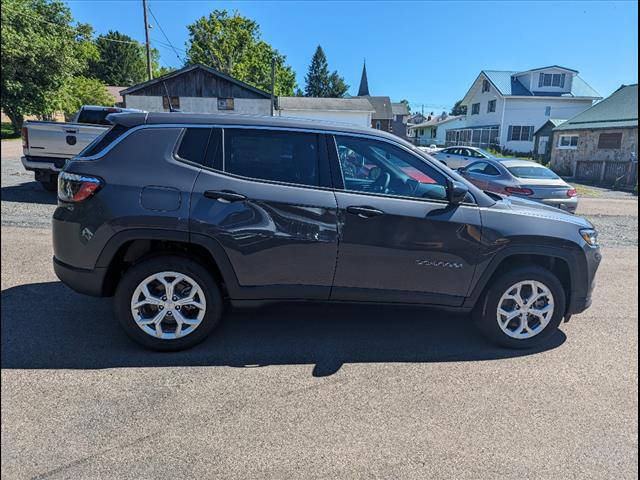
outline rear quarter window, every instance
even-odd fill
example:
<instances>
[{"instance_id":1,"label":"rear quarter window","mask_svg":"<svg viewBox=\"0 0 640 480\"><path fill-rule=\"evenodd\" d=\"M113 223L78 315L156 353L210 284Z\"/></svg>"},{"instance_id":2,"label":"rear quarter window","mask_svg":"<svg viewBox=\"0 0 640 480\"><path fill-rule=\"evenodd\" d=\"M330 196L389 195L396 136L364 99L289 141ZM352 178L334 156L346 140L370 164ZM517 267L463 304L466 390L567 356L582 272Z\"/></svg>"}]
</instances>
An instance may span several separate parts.
<instances>
[{"instance_id":1,"label":"rear quarter window","mask_svg":"<svg viewBox=\"0 0 640 480\"><path fill-rule=\"evenodd\" d=\"M79 153L78 157L89 157L97 155L103 151L107 147L128 130L128 128L121 125L116 125L105 131L102 135L98 137L83 150Z\"/></svg>"},{"instance_id":2,"label":"rear quarter window","mask_svg":"<svg viewBox=\"0 0 640 480\"><path fill-rule=\"evenodd\" d=\"M176 150L176 156L182 160L220 170L222 169L222 159L221 130L217 128L186 128L181 137L180 142Z\"/></svg>"}]
</instances>

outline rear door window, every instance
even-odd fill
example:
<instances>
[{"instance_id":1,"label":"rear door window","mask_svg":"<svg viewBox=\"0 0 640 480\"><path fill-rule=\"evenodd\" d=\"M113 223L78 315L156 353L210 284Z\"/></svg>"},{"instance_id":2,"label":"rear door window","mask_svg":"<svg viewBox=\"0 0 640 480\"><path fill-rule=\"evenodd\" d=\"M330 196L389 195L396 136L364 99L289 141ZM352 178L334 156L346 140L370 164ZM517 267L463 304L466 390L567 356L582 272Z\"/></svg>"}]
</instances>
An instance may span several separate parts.
<instances>
[{"instance_id":1,"label":"rear door window","mask_svg":"<svg viewBox=\"0 0 640 480\"><path fill-rule=\"evenodd\" d=\"M205 156L208 143L211 132L211 128L186 128L181 138L180 144L176 152L178 157L183 160L201 165L204 164Z\"/></svg>"},{"instance_id":2,"label":"rear door window","mask_svg":"<svg viewBox=\"0 0 640 480\"><path fill-rule=\"evenodd\" d=\"M225 129L225 139L224 143L225 157L224 171L229 173L255 179L309 186L320 186L320 160L318 135L313 133L285 131L276 131L241 129Z\"/></svg>"}]
</instances>

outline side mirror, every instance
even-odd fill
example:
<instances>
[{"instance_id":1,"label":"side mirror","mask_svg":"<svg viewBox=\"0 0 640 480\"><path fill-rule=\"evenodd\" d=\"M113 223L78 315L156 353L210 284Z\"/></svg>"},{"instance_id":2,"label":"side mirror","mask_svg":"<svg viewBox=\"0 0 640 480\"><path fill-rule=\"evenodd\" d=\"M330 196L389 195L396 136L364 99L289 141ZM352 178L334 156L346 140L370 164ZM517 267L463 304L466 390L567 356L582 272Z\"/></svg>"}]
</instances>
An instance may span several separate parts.
<instances>
[{"instance_id":1,"label":"side mirror","mask_svg":"<svg viewBox=\"0 0 640 480\"><path fill-rule=\"evenodd\" d=\"M374 181L378 179L379 178L382 171L380 167L375 166L370 169L368 173L368 177L369 179Z\"/></svg>"},{"instance_id":2,"label":"side mirror","mask_svg":"<svg viewBox=\"0 0 640 480\"><path fill-rule=\"evenodd\" d=\"M448 180L447 196L450 204L457 205L461 203L465 200L469 190L466 185L460 182Z\"/></svg>"}]
</instances>

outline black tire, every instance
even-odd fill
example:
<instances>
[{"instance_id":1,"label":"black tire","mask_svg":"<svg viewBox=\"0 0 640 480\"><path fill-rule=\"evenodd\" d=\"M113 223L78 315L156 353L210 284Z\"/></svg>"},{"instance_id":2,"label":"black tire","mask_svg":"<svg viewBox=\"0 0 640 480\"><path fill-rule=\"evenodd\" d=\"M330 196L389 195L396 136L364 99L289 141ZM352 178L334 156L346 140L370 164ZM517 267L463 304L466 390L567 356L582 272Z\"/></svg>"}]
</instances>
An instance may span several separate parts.
<instances>
[{"instance_id":1,"label":"black tire","mask_svg":"<svg viewBox=\"0 0 640 480\"><path fill-rule=\"evenodd\" d=\"M537 347L547 342L556 332L565 314L566 298L565 290L557 277L551 272L539 266L527 266L514 269L503 274L491 283L485 292L484 299L480 300L473 313L475 324L486 338L495 343L508 348L524 349ZM521 339L511 337L504 332L498 324L497 315L498 303L507 289L520 281L533 280L543 283L550 291L554 298L554 311L547 325L537 334L529 338Z\"/></svg>"},{"instance_id":2,"label":"black tire","mask_svg":"<svg viewBox=\"0 0 640 480\"><path fill-rule=\"evenodd\" d=\"M57 192L57 177L53 177L49 180L45 181L40 181L41 184L44 189L45 190L49 192Z\"/></svg>"},{"instance_id":3,"label":"black tire","mask_svg":"<svg viewBox=\"0 0 640 480\"><path fill-rule=\"evenodd\" d=\"M149 258L134 265L127 271L120 281L115 292L114 307L118 320L129 337L146 348L162 351L176 351L190 348L205 339L219 323L223 312L223 299L219 285L210 273L198 263L190 258L177 255L163 255ZM180 338L168 340L154 337L142 330L135 321L131 312L131 299L137 287L143 280L152 275L165 271L171 271L189 275L201 288L206 300L205 314L200 324L192 332Z\"/></svg>"}]
</instances>

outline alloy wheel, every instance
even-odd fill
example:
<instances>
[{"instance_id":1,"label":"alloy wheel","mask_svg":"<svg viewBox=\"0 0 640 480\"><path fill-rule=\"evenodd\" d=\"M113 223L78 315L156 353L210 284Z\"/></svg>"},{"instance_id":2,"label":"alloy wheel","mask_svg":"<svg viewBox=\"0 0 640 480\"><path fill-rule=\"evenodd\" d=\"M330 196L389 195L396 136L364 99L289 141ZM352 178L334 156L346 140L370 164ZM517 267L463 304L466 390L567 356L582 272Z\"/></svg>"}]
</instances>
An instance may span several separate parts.
<instances>
[{"instance_id":1,"label":"alloy wheel","mask_svg":"<svg viewBox=\"0 0 640 480\"><path fill-rule=\"evenodd\" d=\"M510 337L517 339L525 339L530 338L542 332L549 323L554 313L554 298L549 288L541 282L532 280L518 282L507 289L498 303L497 312L497 321L502 331Z\"/></svg>"},{"instance_id":2,"label":"alloy wheel","mask_svg":"<svg viewBox=\"0 0 640 480\"><path fill-rule=\"evenodd\" d=\"M131 313L135 322L144 332L153 337L166 340L175 340L190 334L201 324L206 312L206 300L202 288L194 279L184 274L172 271L166 271L153 274L144 279L136 288L131 299Z\"/></svg>"}]
</instances>

